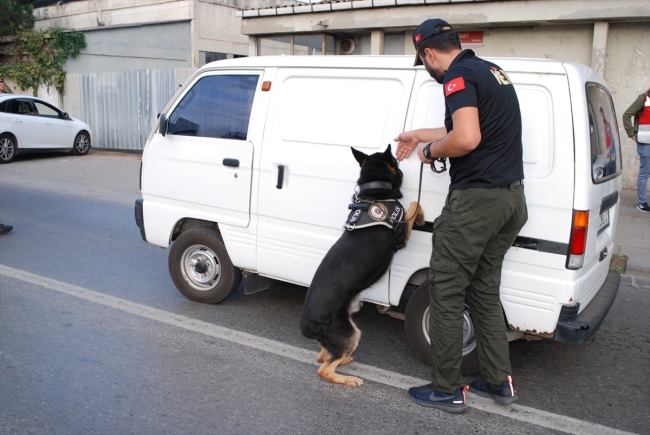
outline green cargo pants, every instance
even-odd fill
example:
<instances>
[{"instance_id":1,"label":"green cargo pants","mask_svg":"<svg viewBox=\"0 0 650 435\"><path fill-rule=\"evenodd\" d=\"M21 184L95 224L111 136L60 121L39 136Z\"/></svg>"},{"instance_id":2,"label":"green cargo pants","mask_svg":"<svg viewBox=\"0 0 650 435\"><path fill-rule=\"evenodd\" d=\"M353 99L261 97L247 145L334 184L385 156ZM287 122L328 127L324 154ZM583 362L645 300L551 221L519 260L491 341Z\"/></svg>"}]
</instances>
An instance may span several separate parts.
<instances>
[{"instance_id":1,"label":"green cargo pants","mask_svg":"<svg viewBox=\"0 0 650 435\"><path fill-rule=\"evenodd\" d=\"M429 293L431 312L429 326L432 354L432 381L434 389L447 393L452 393L462 386L461 367L462 353L463 313L466 297L470 307L477 345L480 370L485 381L494 384L501 384L511 372L508 343L499 292L503 259L528 217L523 185L498 188L474 188L453 190L449 193L441 214L433 223L432 251L429 274Z\"/></svg>"}]
</instances>

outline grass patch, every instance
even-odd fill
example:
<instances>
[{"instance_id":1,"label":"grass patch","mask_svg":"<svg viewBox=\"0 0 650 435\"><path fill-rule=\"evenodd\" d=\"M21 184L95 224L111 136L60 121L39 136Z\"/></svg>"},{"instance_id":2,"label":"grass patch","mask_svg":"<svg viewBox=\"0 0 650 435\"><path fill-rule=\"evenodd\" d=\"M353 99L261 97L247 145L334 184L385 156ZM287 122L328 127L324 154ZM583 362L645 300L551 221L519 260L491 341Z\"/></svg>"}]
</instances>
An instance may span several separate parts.
<instances>
[{"instance_id":1,"label":"grass patch","mask_svg":"<svg viewBox=\"0 0 650 435\"><path fill-rule=\"evenodd\" d=\"M628 256L626 255L613 254L609 269L614 270L623 275L626 271Z\"/></svg>"}]
</instances>

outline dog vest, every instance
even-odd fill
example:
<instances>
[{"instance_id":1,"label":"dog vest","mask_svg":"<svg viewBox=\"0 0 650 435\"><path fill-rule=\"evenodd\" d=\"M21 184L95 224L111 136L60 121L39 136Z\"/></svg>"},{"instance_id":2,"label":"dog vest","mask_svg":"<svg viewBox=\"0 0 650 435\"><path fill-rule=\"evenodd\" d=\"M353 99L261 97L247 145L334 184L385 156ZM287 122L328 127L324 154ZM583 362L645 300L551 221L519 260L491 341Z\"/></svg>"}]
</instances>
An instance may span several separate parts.
<instances>
[{"instance_id":1,"label":"dog vest","mask_svg":"<svg viewBox=\"0 0 650 435\"><path fill-rule=\"evenodd\" d=\"M370 203L366 203L362 202L351 204L348 207L351 211L345 223L345 228L350 231L377 225L383 225L393 230L397 238L395 249L397 251L405 246L406 233L402 222L404 217L404 206L397 200L380 200Z\"/></svg>"}]
</instances>

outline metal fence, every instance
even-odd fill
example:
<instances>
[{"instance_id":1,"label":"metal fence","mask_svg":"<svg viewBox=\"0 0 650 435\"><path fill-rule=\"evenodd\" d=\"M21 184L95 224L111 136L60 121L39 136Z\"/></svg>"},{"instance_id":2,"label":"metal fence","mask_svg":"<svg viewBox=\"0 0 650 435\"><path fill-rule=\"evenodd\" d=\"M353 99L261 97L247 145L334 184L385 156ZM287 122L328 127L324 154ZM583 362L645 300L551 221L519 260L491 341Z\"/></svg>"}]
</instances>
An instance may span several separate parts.
<instances>
[{"instance_id":1,"label":"metal fence","mask_svg":"<svg viewBox=\"0 0 650 435\"><path fill-rule=\"evenodd\" d=\"M142 150L158 114L173 95L180 84L184 83L196 70L192 69L169 69L167 70L141 70L78 74L69 74L66 78L66 92L64 98L64 107L72 116L81 119L93 128L93 147L127 150Z\"/></svg>"}]
</instances>

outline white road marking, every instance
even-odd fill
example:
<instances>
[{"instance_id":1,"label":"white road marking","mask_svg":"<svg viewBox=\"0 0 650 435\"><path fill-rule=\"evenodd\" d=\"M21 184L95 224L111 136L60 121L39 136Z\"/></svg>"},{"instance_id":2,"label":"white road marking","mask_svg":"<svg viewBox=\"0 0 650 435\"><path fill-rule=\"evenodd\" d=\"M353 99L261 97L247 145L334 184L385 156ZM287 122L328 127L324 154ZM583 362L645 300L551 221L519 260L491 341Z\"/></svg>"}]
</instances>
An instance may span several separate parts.
<instances>
[{"instance_id":1,"label":"white road marking","mask_svg":"<svg viewBox=\"0 0 650 435\"><path fill-rule=\"evenodd\" d=\"M69 284L6 266L0 264L0 275L20 280L99 304L163 323L260 350L308 364L320 366L315 360L317 352L312 351L201 321L185 316L164 311ZM516 404L505 406L498 405L491 400L467 392L467 405L476 409L539 426L572 434L633 435L632 433ZM340 371L368 380L405 390L413 386L426 384L430 381L407 376L356 362L350 366L340 367Z\"/></svg>"}]
</instances>

